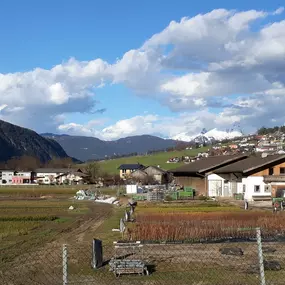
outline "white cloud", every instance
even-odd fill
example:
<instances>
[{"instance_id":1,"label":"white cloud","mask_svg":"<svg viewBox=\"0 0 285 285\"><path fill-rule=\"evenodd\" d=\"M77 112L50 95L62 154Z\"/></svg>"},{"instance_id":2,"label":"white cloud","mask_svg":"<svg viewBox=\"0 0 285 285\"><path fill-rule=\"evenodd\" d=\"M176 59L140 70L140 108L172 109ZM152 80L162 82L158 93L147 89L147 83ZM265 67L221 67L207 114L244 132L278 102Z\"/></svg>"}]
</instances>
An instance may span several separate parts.
<instances>
[{"instance_id":1,"label":"white cloud","mask_svg":"<svg viewBox=\"0 0 285 285\"><path fill-rule=\"evenodd\" d=\"M100 119L96 120L92 120L86 123L87 124L69 123L65 124L62 122L57 128L60 133L63 133L71 135L93 136L98 137L99 137L101 132L94 128L102 125L106 122L105 121L104 119Z\"/></svg>"},{"instance_id":2,"label":"white cloud","mask_svg":"<svg viewBox=\"0 0 285 285\"><path fill-rule=\"evenodd\" d=\"M279 8L275 10L273 14L275 15L279 15L283 13L284 11L284 7L279 7Z\"/></svg>"},{"instance_id":3,"label":"white cloud","mask_svg":"<svg viewBox=\"0 0 285 285\"><path fill-rule=\"evenodd\" d=\"M231 116L227 113L218 115L211 113L206 109L192 113L183 113L176 117L166 117L150 114L146 114L142 116L135 116L124 120L120 120L112 125L106 127L102 127L96 122L95 127L93 124L93 120L85 124L81 124L71 123L59 126L59 131L68 134L94 136L104 140L113 140L129 136L148 134L159 135L166 138L174 138L183 133L188 137L199 134L203 128L212 129L217 126L223 130L227 129L229 125L233 125L239 119L235 116Z\"/></svg>"},{"instance_id":4,"label":"white cloud","mask_svg":"<svg viewBox=\"0 0 285 285\"><path fill-rule=\"evenodd\" d=\"M175 95L182 95L189 96L194 95L198 93L203 93L203 91L202 90L207 88L207 81L209 77L209 73L203 72L205 73L194 74L190 74L176 78L172 80L165 83L161 86L161 90L164 92L169 92Z\"/></svg>"},{"instance_id":5,"label":"white cloud","mask_svg":"<svg viewBox=\"0 0 285 285\"><path fill-rule=\"evenodd\" d=\"M154 91L160 80L160 72L161 68L160 63L160 55L157 51L151 50L131 50L125 53L124 56L109 68L109 72L113 77L113 83L123 83L127 86L137 91Z\"/></svg>"},{"instance_id":6,"label":"white cloud","mask_svg":"<svg viewBox=\"0 0 285 285\"><path fill-rule=\"evenodd\" d=\"M103 129L102 129L101 133L101 137L107 140L111 140L129 136L142 134L147 133L152 133L155 131L154 128L154 124L158 119L158 117L154 115L148 115L144 116L136 116L132 118L118 121L116 124L110 126Z\"/></svg>"},{"instance_id":7,"label":"white cloud","mask_svg":"<svg viewBox=\"0 0 285 285\"><path fill-rule=\"evenodd\" d=\"M200 128L216 125L222 127L239 122L244 126L257 127L268 122L285 122L281 106L285 104L285 20L274 21L274 16L282 14L285 8L281 7L272 12L252 10L242 11L219 9L190 18L182 18L180 22L173 21L163 30L150 38L140 48L130 50L114 63L109 63L99 59L88 61L79 61L73 58L49 69L36 68L32 71L4 74L0 74L0 118L41 131L58 130L73 133L93 135L108 139L142 133L158 133L172 136L180 132L195 132ZM109 84L123 84L141 96L151 96L174 111L180 112L176 119L159 117L155 115L138 116L120 121L111 126L99 129L95 121L84 124L72 123L65 123L64 114L94 112L96 88L102 88ZM251 26L257 20L265 22L253 30ZM213 114L206 108L218 108L219 114Z\"/></svg>"},{"instance_id":8,"label":"white cloud","mask_svg":"<svg viewBox=\"0 0 285 285\"><path fill-rule=\"evenodd\" d=\"M51 96L51 101L56 104L60 105L66 103L68 101L69 97L67 91L66 93L64 89L61 84L62 83L55 83L49 87L49 89Z\"/></svg>"}]
</instances>

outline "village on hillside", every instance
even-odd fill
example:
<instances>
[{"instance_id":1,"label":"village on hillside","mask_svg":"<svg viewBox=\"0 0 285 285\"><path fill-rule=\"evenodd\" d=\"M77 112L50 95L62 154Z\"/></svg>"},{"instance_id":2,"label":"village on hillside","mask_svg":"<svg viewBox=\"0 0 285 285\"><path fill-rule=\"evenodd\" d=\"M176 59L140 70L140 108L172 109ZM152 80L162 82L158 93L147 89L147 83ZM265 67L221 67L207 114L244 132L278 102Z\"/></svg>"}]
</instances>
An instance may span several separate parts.
<instances>
[{"instance_id":1,"label":"village on hillside","mask_svg":"<svg viewBox=\"0 0 285 285\"><path fill-rule=\"evenodd\" d=\"M230 155L246 153L256 153L279 154L285 154L285 134L282 132L277 131L277 132L271 134L257 135L251 135L239 137L238 138L222 142L216 142L218 143L208 145L208 150L203 152L199 152L196 156L192 156L170 157L167 161L167 163L177 163L181 162L188 163L207 157L211 156L224 155ZM205 144L197 144L199 148L205 147ZM186 147L187 151L193 149L193 147Z\"/></svg>"}]
</instances>

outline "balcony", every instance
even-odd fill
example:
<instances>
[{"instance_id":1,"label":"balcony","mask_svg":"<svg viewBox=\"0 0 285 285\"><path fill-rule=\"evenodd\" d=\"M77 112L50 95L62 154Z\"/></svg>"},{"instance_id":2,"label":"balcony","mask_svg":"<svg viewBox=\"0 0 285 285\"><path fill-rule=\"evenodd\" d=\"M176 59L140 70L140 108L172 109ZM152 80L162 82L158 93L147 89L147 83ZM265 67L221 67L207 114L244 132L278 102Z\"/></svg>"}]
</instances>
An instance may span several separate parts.
<instances>
[{"instance_id":1,"label":"balcony","mask_svg":"<svg viewBox=\"0 0 285 285\"><path fill-rule=\"evenodd\" d=\"M265 175L263 176L264 178L264 183L277 182L284 182L285 184L285 175Z\"/></svg>"}]
</instances>

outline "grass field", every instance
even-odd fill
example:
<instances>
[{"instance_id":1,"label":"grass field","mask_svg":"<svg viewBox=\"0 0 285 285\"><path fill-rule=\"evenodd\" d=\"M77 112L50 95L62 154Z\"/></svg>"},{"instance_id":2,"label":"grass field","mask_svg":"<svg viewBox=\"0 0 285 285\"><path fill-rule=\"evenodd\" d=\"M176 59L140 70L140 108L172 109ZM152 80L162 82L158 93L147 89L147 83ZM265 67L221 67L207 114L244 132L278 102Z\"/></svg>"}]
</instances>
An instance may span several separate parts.
<instances>
[{"instance_id":1,"label":"grass field","mask_svg":"<svg viewBox=\"0 0 285 285\"><path fill-rule=\"evenodd\" d=\"M33 248L35 249L39 246L43 246L49 242L62 239L61 244L67 239L71 240L75 238L92 240L93 233L89 228L94 228L98 221L103 221L108 217L112 210L112 206L105 204L95 203L91 201L79 201L72 198L78 189L73 187L42 187L24 188L2 187L0 189L0 253L1 251L0 263L8 261L23 252L29 251ZM111 189L101 189L104 194L115 194L117 190ZM74 210L69 210L70 205L74 206ZM70 232L74 234L65 235Z\"/></svg>"},{"instance_id":2,"label":"grass field","mask_svg":"<svg viewBox=\"0 0 285 285\"><path fill-rule=\"evenodd\" d=\"M28 198L50 198L55 197L65 199L63 198L73 197L80 188L86 190L95 188L91 185L87 185L63 186L37 186L39 185L31 186L33 185L25 186L16 186L12 186L0 187L0 199L7 198L19 199ZM107 195L117 195L117 188L100 188L101 193ZM124 189L120 189L121 193Z\"/></svg>"},{"instance_id":3,"label":"grass field","mask_svg":"<svg viewBox=\"0 0 285 285\"><path fill-rule=\"evenodd\" d=\"M42 240L47 240L51 237L56 234L66 225L74 221L79 216L88 213L89 209L85 203L80 203L76 201L64 201L66 200L59 201L55 199L51 200L45 200L36 199L32 200L0 200L0 250L7 247L15 246L19 243L27 242L32 245L35 242L40 241L39 237L42 237ZM76 210L72 211L68 210L70 205L74 206Z\"/></svg>"},{"instance_id":4,"label":"grass field","mask_svg":"<svg viewBox=\"0 0 285 285\"><path fill-rule=\"evenodd\" d=\"M198 149L178 151L166 152L162 152L151 155L143 156L137 156L121 158L103 161L100 162L100 164L102 171L112 174L118 174L118 168L121 164L134 163L140 163L146 166L151 165L157 166L158 165L163 169L167 170L179 167L184 163L167 163L167 160L172 157L193 156L197 155L200 152L204 152L208 150L208 147L198 148Z\"/></svg>"}]
</instances>

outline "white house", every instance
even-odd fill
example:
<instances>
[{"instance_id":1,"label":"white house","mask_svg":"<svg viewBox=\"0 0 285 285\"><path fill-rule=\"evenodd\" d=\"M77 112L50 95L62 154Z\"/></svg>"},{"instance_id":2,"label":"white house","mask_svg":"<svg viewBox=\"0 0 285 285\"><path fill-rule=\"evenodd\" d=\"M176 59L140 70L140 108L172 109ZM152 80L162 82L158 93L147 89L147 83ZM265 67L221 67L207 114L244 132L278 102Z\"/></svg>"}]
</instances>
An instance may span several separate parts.
<instances>
[{"instance_id":1,"label":"white house","mask_svg":"<svg viewBox=\"0 0 285 285\"><path fill-rule=\"evenodd\" d=\"M14 170L0 170L0 185L7 185L12 184L13 180L14 172Z\"/></svg>"},{"instance_id":2,"label":"white house","mask_svg":"<svg viewBox=\"0 0 285 285\"><path fill-rule=\"evenodd\" d=\"M77 181L81 180L79 176L83 177L84 175L80 169L61 168L39 168L34 171L35 173L35 181L33 182L36 182L40 184L52 184L63 183L63 181L69 178L73 177L72 179Z\"/></svg>"},{"instance_id":3,"label":"white house","mask_svg":"<svg viewBox=\"0 0 285 285\"><path fill-rule=\"evenodd\" d=\"M271 198L271 186L264 182L264 176L250 176L243 178L240 182L234 181L229 181L220 176L216 174L209 174L208 177L208 193L209 197L232 197L236 194L243 194L245 199L251 201L255 198L255 199L262 198Z\"/></svg>"},{"instance_id":4,"label":"white house","mask_svg":"<svg viewBox=\"0 0 285 285\"><path fill-rule=\"evenodd\" d=\"M80 171L70 171L59 175L55 177L57 184L80 184L84 182L84 178L88 177L88 175L83 173Z\"/></svg>"},{"instance_id":5,"label":"white house","mask_svg":"<svg viewBox=\"0 0 285 285\"><path fill-rule=\"evenodd\" d=\"M277 196L284 195L285 191L285 155L276 154L276 155L261 156L259 155L251 156L245 159L217 169L212 173L208 175L208 195L214 197L220 196L224 197L228 196L232 196L236 193L244 193L244 198L250 201L261 199L269 199L273 196Z\"/></svg>"},{"instance_id":6,"label":"white house","mask_svg":"<svg viewBox=\"0 0 285 285\"><path fill-rule=\"evenodd\" d=\"M56 183L56 177L65 173L69 172L72 169L66 168L38 168L40 169L35 169L35 175L34 182L41 184L51 184Z\"/></svg>"}]
</instances>

